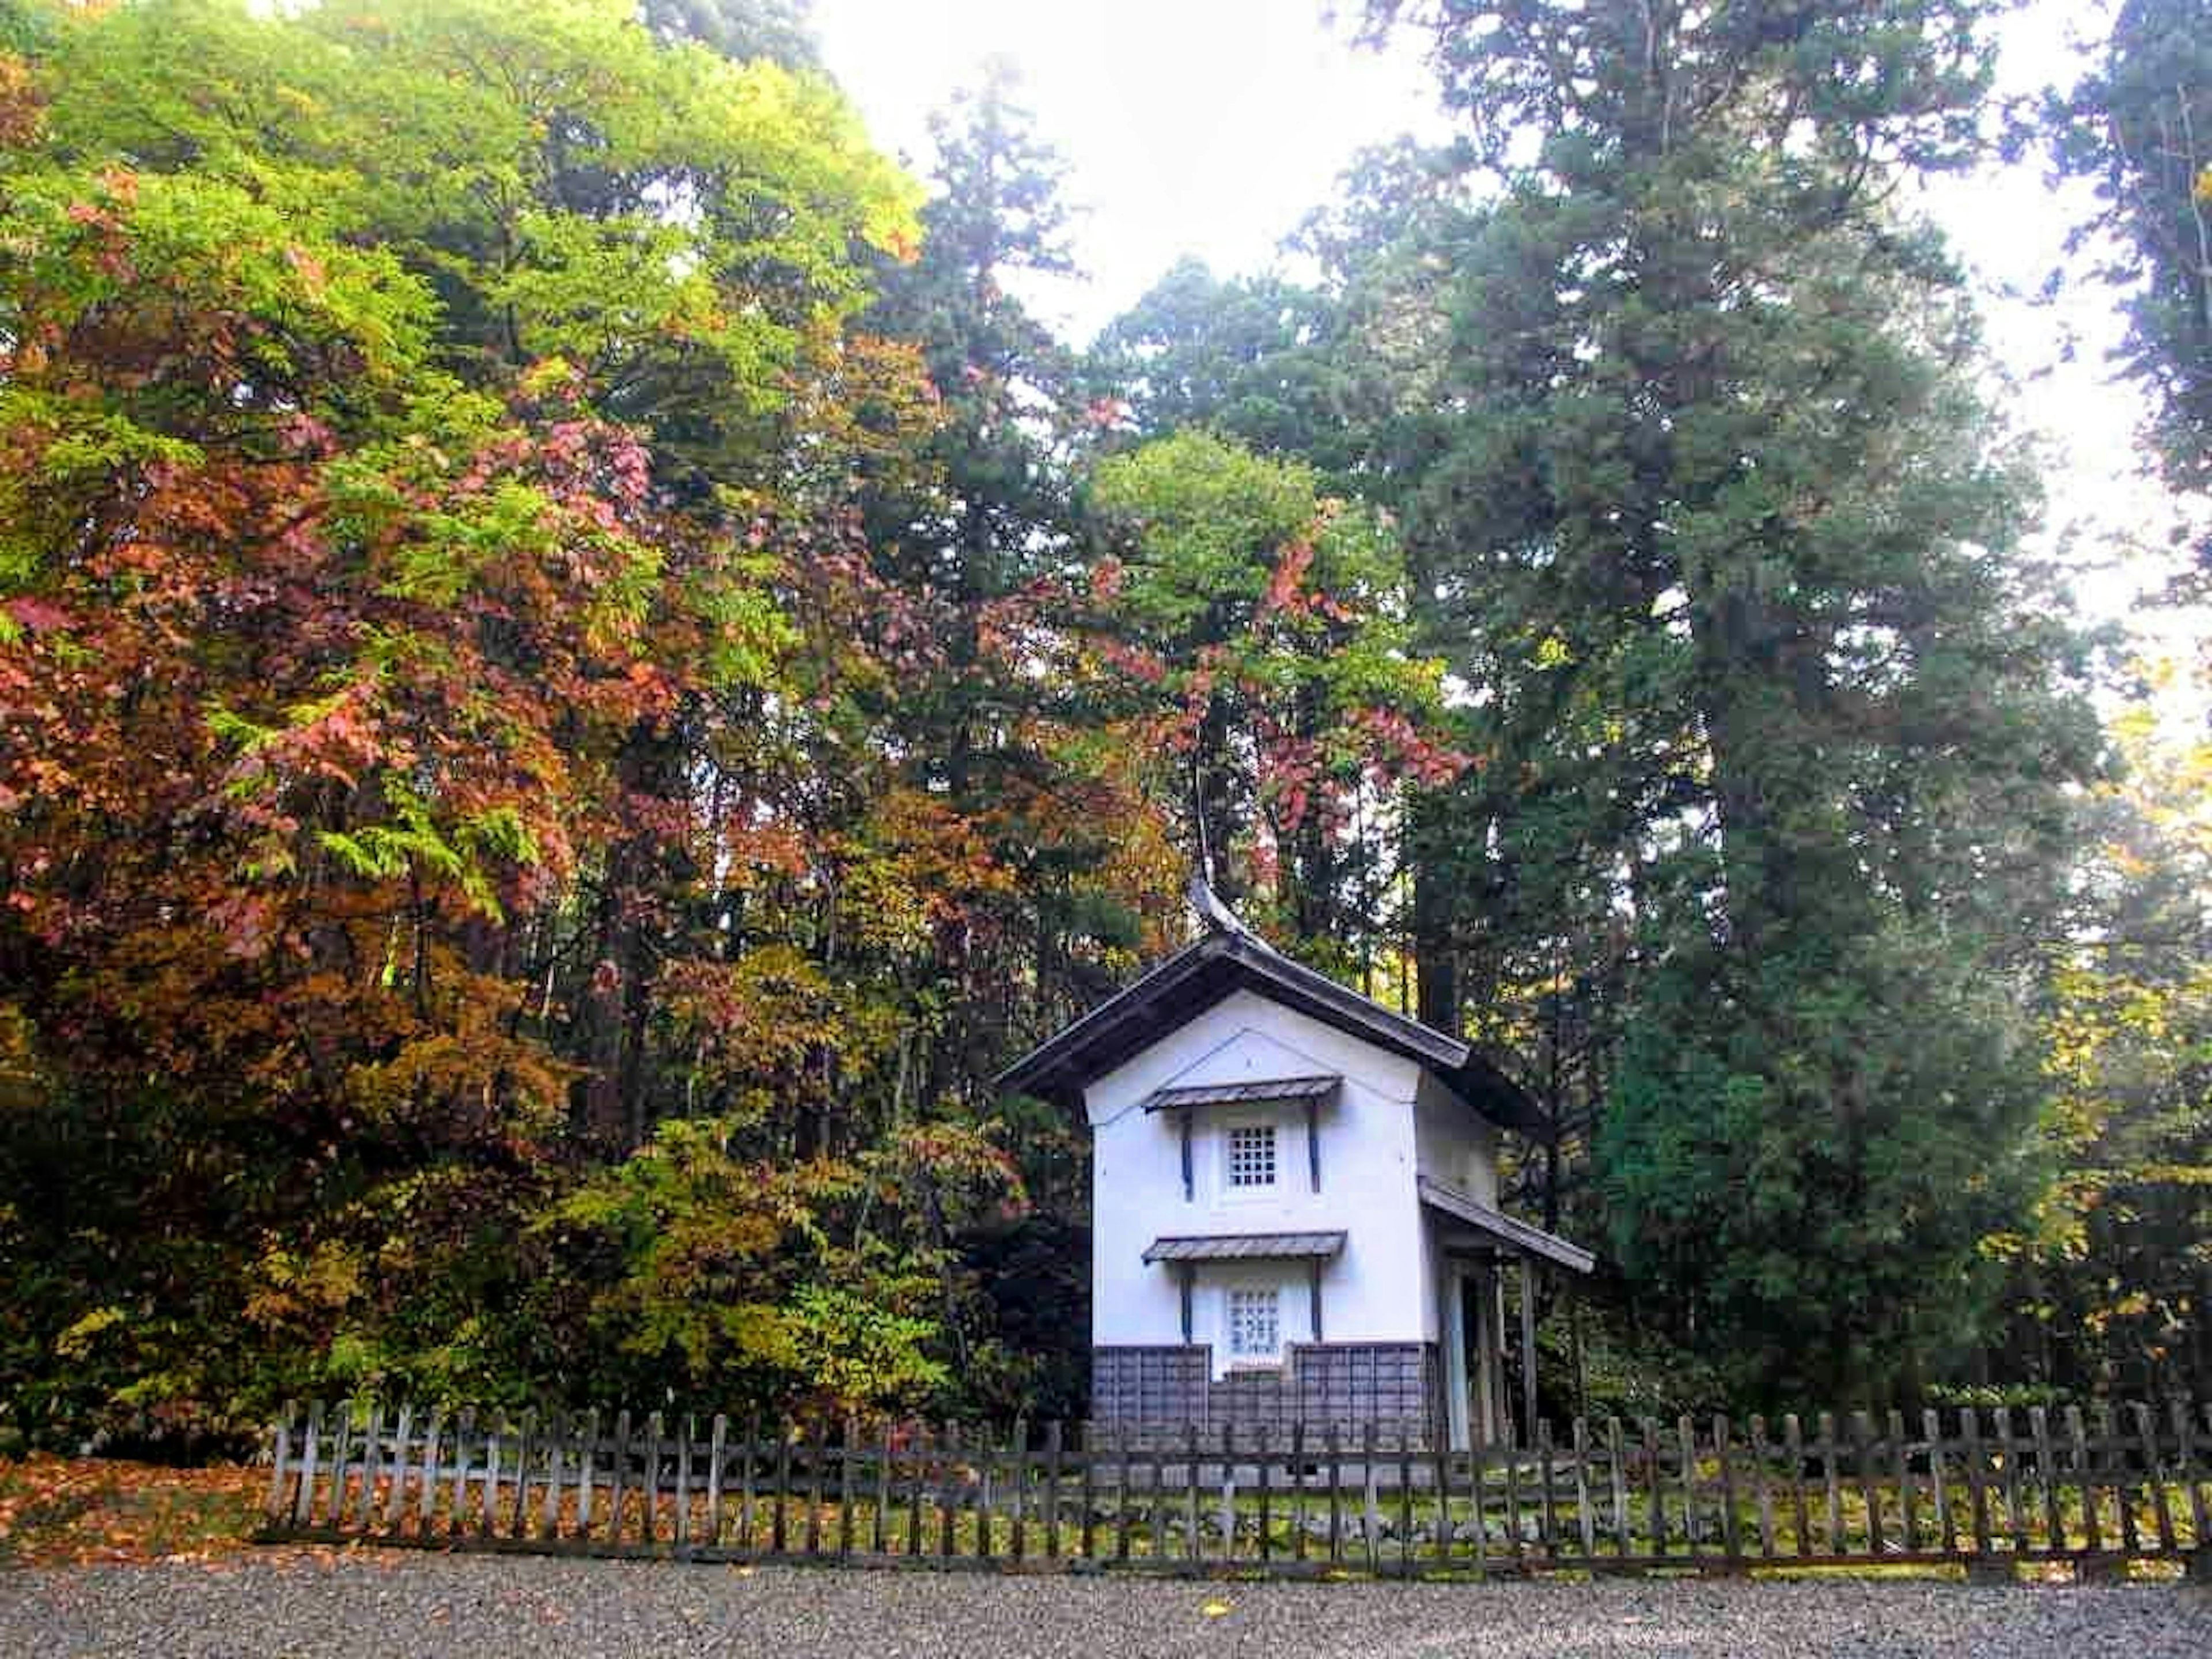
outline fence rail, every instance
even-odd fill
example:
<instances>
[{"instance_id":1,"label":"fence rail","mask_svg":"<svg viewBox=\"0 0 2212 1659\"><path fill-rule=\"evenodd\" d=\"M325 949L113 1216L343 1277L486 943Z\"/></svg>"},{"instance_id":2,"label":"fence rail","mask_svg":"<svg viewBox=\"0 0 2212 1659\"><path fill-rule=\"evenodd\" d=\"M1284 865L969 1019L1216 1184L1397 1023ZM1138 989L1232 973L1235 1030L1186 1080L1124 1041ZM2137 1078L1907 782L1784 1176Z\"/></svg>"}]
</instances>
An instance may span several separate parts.
<instances>
[{"instance_id":1,"label":"fence rail","mask_svg":"<svg viewBox=\"0 0 2212 1659\"><path fill-rule=\"evenodd\" d=\"M665 1424L661 1416L448 1414L353 1401L276 1425L265 1537L586 1553L912 1565L1472 1577L1557 1571L1726 1572L1789 1566L1954 1564L2008 1573L2015 1563L2065 1561L2094 1571L2130 1560L2170 1559L2212 1571L2212 1411L2185 1402L2058 1413L1973 1410L1765 1419L1575 1420L1561 1437L1541 1424L1533 1443L1444 1451L1376 1432L1188 1429L1180 1437L1018 1426L1009 1435L927 1425Z\"/></svg>"}]
</instances>

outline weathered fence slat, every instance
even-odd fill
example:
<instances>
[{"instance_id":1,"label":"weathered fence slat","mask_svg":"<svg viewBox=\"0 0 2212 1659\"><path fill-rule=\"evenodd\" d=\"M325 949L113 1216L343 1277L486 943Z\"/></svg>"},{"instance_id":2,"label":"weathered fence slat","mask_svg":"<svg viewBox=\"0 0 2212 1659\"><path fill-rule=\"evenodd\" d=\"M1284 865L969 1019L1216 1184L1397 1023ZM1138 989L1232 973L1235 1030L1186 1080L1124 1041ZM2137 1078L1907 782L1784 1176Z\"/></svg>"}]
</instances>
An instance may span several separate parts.
<instances>
[{"instance_id":1,"label":"weathered fence slat","mask_svg":"<svg viewBox=\"0 0 2212 1659\"><path fill-rule=\"evenodd\" d=\"M894 1497L894 1433L892 1425L886 1419L880 1431L877 1448L876 1481L872 1503L871 1548L878 1555L889 1555L891 1552L889 1530Z\"/></svg>"},{"instance_id":2,"label":"weathered fence slat","mask_svg":"<svg viewBox=\"0 0 2212 1659\"><path fill-rule=\"evenodd\" d=\"M2194 1414L2187 1403L2178 1399L2170 1402L2169 1413L2175 1433L2178 1466L2186 1492L2194 1547L2197 1552L2212 1552L2212 1516L2209 1516L2205 1495L2205 1472L2198 1467L2196 1456Z\"/></svg>"},{"instance_id":3,"label":"weathered fence slat","mask_svg":"<svg viewBox=\"0 0 2212 1659\"><path fill-rule=\"evenodd\" d=\"M1801 1419L1793 1412L1784 1416L1784 1437L1785 1453L1790 1474L1790 1488L1796 1553L1800 1556L1810 1556L1812 1551L1805 1474L1805 1458Z\"/></svg>"},{"instance_id":4,"label":"weathered fence slat","mask_svg":"<svg viewBox=\"0 0 2212 1659\"><path fill-rule=\"evenodd\" d=\"M1987 1470L1978 1425L1978 1409L1972 1407L1962 1407L1959 1413L1961 1427L1961 1455L1967 1476L1975 1558L1986 1559L1992 1554L1992 1539L1987 1488Z\"/></svg>"},{"instance_id":5,"label":"weathered fence slat","mask_svg":"<svg viewBox=\"0 0 2212 1659\"><path fill-rule=\"evenodd\" d=\"M1697 1425L1686 1416L1674 1419L1674 1438L1677 1442L1677 1462L1682 1465L1674 1472L1681 1480L1681 1541L1693 1563L1699 1553L1697 1547Z\"/></svg>"},{"instance_id":6,"label":"weathered fence slat","mask_svg":"<svg viewBox=\"0 0 2212 1659\"><path fill-rule=\"evenodd\" d=\"M1754 1504L1759 1534L1759 1554L1762 1559L1772 1561L1778 1552L1771 1470L1772 1450L1764 1413L1753 1413L1748 1424Z\"/></svg>"},{"instance_id":7,"label":"weathered fence slat","mask_svg":"<svg viewBox=\"0 0 2212 1659\"><path fill-rule=\"evenodd\" d=\"M1574 1455L1577 1522L1581 1559L1585 1564L1595 1559L1596 1547L1592 1491L1589 1470L1589 1449L1587 1425L1579 1416L1572 1421L1571 1435ZM1478 1538L1480 1534L1480 1511L1474 1516Z\"/></svg>"},{"instance_id":8,"label":"weathered fence slat","mask_svg":"<svg viewBox=\"0 0 2212 1659\"><path fill-rule=\"evenodd\" d=\"M1837 1419L1832 1412L1822 1412L1818 1415L1826 1502L1826 1547L1829 1554L1841 1554L1845 1546L1841 1496Z\"/></svg>"},{"instance_id":9,"label":"weathered fence slat","mask_svg":"<svg viewBox=\"0 0 2212 1659\"><path fill-rule=\"evenodd\" d=\"M1917 1510L1917 1496L1911 1467L1911 1448L1902 1411L1893 1408L1887 1413L1886 1426L1899 1508L1899 1528L1902 1547L1909 1553L1918 1553L1922 1536Z\"/></svg>"},{"instance_id":10,"label":"weathered fence slat","mask_svg":"<svg viewBox=\"0 0 2212 1659\"><path fill-rule=\"evenodd\" d=\"M1929 1407L1923 1412L1923 1431L1928 1448L1927 1453L1936 1525L1944 1554L1956 1554L1957 1547L1956 1521L1949 1503L1948 1474L1939 1413Z\"/></svg>"},{"instance_id":11,"label":"weathered fence slat","mask_svg":"<svg viewBox=\"0 0 2212 1659\"><path fill-rule=\"evenodd\" d=\"M2042 1500L2045 1530L2045 1547L2055 1553L2067 1548L2068 1538L2063 1514L2060 1485L2047 1409L2039 1405L2029 1409L2028 1418L2030 1438L2035 1449L2037 1480Z\"/></svg>"},{"instance_id":12,"label":"weathered fence slat","mask_svg":"<svg viewBox=\"0 0 2212 1659\"><path fill-rule=\"evenodd\" d=\"M1740 1568L1743 1561L1737 1504L1731 1426L1726 1415L1715 1414L1712 1432L1717 1453L1720 1491L1721 1540L1726 1560L1732 1570Z\"/></svg>"},{"instance_id":13,"label":"weathered fence slat","mask_svg":"<svg viewBox=\"0 0 2212 1659\"><path fill-rule=\"evenodd\" d=\"M2065 1423L2078 1496L2082 1513L2082 1528L2086 1549L2093 1554L2100 1552L2102 1546L2099 1504L2094 1488L2093 1462L2087 1441L2082 1415L2078 1407L2066 1407Z\"/></svg>"},{"instance_id":14,"label":"weathered fence slat","mask_svg":"<svg viewBox=\"0 0 2212 1659\"><path fill-rule=\"evenodd\" d=\"M1853 1412L1850 1420L1853 1455L1862 1501L1865 1508L1868 1546L1870 1554L1879 1557L1884 1551L1883 1516L1875 1465L1872 1420L1868 1412Z\"/></svg>"}]
</instances>

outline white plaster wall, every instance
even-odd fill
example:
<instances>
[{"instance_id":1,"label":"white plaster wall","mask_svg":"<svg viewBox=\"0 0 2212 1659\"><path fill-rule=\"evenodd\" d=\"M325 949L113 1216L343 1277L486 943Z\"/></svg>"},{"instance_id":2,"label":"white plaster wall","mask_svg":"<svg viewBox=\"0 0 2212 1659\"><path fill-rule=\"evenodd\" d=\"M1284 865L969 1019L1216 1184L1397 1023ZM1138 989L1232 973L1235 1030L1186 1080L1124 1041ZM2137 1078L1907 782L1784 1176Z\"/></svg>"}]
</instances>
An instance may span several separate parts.
<instances>
[{"instance_id":1,"label":"white plaster wall","mask_svg":"<svg viewBox=\"0 0 2212 1659\"><path fill-rule=\"evenodd\" d=\"M1085 1099L1094 1136L1094 1344L1172 1344L1181 1341L1179 1286L1174 1268L1142 1262L1145 1249L1159 1236L1345 1230L1346 1248L1322 1269L1323 1338L1329 1342L1435 1340L1437 1308L1414 1188L1418 1066L1251 992L1241 989L1088 1086ZM1160 1088L1323 1074L1344 1077L1336 1098L1321 1108L1322 1191L1310 1191L1304 1103L1258 1110L1200 1107L1194 1115L1194 1200L1183 1199L1179 1114L1143 1112L1142 1101ZM1264 1117L1278 1125L1278 1181L1261 1195L1226 1188L1223 1152L1225 1125ZM1213 1344L1218 1367L1226 1362L1223 1287L1233 1278L1249 1283L1254 1267L1199 1266L1193 1340ZM1264 1282L1280 1284L1285 1340L1310 1341L1306 1266L1294 1261L1258 1268Z\"/></svg>"},{"instance_id":2,"label":"white plaster wall","mask_svg":"<svg viewBox=\"0 0 2212 1659\"><path fill-rule=\"evenodd\" d=\"M1492 1208L1498 1205L1498 1130L1433 1075L1424 1072L1419 1077L1415 1114L1418 1171L1455 1188Z\"/></svg>"}]
</instances>

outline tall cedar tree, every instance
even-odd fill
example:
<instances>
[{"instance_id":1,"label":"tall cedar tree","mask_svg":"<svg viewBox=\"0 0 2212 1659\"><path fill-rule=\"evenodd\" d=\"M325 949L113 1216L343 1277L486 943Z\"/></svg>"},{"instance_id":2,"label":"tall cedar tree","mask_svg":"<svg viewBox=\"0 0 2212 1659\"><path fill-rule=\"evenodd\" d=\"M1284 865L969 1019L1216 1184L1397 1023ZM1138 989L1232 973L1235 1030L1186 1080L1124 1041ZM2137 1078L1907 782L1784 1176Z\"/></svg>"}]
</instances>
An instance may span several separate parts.
<instances>
[{"instance_id":1,"label":"tall cedar tree","mask_svg":"<svg viewBox=\"0 0 2212 1659\"><path fill-rule=\"evenodd\" d=\"M1501 856L1571 861L1634 930L1634 986L1595 1150L1613 1255L1647 1310L1725 1360L1748 1394L1912 1392L1928 1364L1960 1361L1990 1296L1978 1241L2021 1215L2033 1194L2026 1141L2037 1097L2030 939L2045 932L2073 822L2063 791L2093 766L2094 726L2078 696L2079 647L2014 551L2031 496L1978 398L1973 321L1936 237L1895 211L1895 182L1972 155L1994 8L1966 0L1888 5L1442 3L1370 8L1376 28L1413 15L1497 200L1465 217L1435 312L1439 450L1409 507L1409 538L1462 641L1454 666L1485 693L1498 753L1483 778L1546 790L1545 846L1516 841L1513 797L1486 790L1437 812L1417 853L1450 905L1423 915L1425 963L1480 944Z\"/></svg>"},{"instance_id":2,"label":"tall cedar tree","mask_svg":"<svg viewBox=\"0 0 2212 1659\"><path fill-rule=\"evenodd\" d=\"M2094 181L2098 209L2074 234L2075 247L2096 249L2098 275L2120 292L2129 325L2119 362L2142 391L2148 406L2146 433L2156 465L2172 488L2201 494L2212 487L2212 8L2199 0L2129 0L2117 8L2100 64L2063 95L2054 94L2045 116L2057 175ZM2198 549L2203 573L2212 575L2212 545Z\"/></svg>"}]
</instances>

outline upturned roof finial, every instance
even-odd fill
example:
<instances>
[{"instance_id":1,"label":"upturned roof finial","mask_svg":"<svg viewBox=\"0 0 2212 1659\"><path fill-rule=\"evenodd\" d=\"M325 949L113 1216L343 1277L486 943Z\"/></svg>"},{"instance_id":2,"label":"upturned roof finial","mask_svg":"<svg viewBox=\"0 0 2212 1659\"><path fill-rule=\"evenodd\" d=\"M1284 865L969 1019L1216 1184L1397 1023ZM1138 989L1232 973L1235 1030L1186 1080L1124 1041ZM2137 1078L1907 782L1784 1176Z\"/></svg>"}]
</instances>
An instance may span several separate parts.
<instances>
[{"instance_id":1,"label":"upturned roof finial","mask_svg":"<svg viewBox=\"0 0 2212 1659\"><path fill-rule=\"evenodd\" d=\"M1193 872L1188 884L1188 895L1190 904L1208 932L1225 932L1255 940L1259 938L1249 927L1242 921L1212 890L1206 871L1202 867Z\"/></svg>"}]
</instances>

